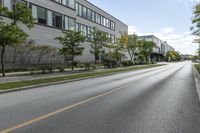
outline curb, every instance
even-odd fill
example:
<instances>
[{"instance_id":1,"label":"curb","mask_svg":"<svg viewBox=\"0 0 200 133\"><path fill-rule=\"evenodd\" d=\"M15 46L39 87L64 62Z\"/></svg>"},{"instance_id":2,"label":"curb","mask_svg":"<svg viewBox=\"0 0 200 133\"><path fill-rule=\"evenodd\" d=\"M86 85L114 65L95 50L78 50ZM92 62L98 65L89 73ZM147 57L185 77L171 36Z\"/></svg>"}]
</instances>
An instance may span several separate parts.
<instances>
[{"instance_id":1,"label":"curb","mask_svg":"<svg viewBox=\"0 0 200 133\"><path fill-rule=\"evenodd\" d=\"M196 69L194 65L195 64L192 65L194 78L197 91L198 96L199 98L199 102L200 100L200 75Z\"/></svg>"}]
</instances>

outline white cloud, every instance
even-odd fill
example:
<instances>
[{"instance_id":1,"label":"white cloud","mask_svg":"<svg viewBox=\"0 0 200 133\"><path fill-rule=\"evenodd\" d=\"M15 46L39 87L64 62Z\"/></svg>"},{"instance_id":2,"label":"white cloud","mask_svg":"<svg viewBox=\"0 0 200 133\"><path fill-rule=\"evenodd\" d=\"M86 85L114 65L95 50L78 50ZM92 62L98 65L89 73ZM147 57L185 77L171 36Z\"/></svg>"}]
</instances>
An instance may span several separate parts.
<instances>
[{"instance_id":1,"label":"white cloud","mask_svg":"<svg viewBox=\"0 0 200 133\"><path fill-rule=\"evenodd\" d=\"M193 43L195 38L196 37L192 35L191 32L187 31L187 32L180 33L172 32L143 32L142 30L136 29L138 28L134 26L134 29L131 25L129 28L129 33L133 34L133 30L138 36L147 35L154 35L164 41L167 41L169 45L170 45L175 48L175 49L183 54L192 54L194 55L196 51L196 49L198 49L199 44ZM173 31L175 31L174 29Z\"/></svg>"},{"instance_id":2,"label":"white cloud","mask_svg":"<svg viewBox=\"0 0 200 133\"><path fill-rule=\"evenodd\" d=\"M200 2L200 0L179 0L177 1L182 2L186 5L187 5L191 2Z\"/></svg>"},{"instance_id":3,"label":"white cloud","mask_svg":"<svg viewBox=\"0 0 200 133\"><path fill-rule=\"evenodd\" d=\"M184 35L191 35L192 33L188 31L187 31L182 34Z\"/></svg>"},{"instance_id":4,"label":"white cloud","mask_svg":"<svg viewBox=\"0 0 200 133\"><path fill-rule=\"evenodd\" d=\"M177 1L181 2L186 6L188 6L190 4L196 3L195 4L199 2L200 2L200 0L179 0Z\"/></svg>"},{"instance_id":5,"label":"white cloud","mask_svg":"<svg viewBox=\"0 0 200 133\"><path fill-rule=\"evenodd\" d=\"M160 30L164 33L170 33L174 31L174 29L170 27L166 28L164 28Z\"/></svg>"},{"instance_id":6,"label":"white cloud","mask_svg":"<svg viewBox=\"0 0 200 133\"><path fill-rule=\"evenodd\" d=\"M135 26L128 26L128 34L132 34L138 32L138 31Z\"/></svg>"}]
</instances>

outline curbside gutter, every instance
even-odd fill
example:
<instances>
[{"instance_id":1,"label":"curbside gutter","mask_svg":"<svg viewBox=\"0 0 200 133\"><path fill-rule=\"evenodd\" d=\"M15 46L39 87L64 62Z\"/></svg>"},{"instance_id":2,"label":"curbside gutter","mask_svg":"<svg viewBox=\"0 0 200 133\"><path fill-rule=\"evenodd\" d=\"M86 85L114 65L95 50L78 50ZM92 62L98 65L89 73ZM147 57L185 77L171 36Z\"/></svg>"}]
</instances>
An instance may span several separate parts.
<instances>
[{"instance_id":1,"label":"curbside gutter","mask_svg":"<svg viewBox=\"0 0 200 133\"><path fill-rule=\"evenodd\" d=\"M192 65L194 78L196 86L197 92L199 99L200 102L200 75L196 69L194 65L195 64Z\"/></svg>"}]
</instances>

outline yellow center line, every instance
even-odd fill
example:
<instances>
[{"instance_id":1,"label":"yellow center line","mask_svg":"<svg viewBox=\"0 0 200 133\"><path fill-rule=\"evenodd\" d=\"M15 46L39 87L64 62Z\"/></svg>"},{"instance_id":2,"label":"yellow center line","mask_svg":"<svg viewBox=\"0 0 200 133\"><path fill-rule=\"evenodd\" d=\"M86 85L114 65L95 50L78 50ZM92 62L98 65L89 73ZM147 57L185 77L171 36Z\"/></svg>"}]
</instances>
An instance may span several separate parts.
<instances>
[{"instance_id":1,"label":"yellow center line","mask_svg":"<svg viewBox=\"0 0 200 133\"><path fill-rule=\"evenodd\" d=\"M24 127L30 125L34 123L48 118L63 112L79 106L81 105L89 102L104 96L119 90L126 88L129 85L125 85L123 86L122 86L112 90L106 92L90 98L88 99L74 104L60 109L50 113L37 117L25 122L15 126L9 128L4 130L0 131L0 133L8 133Z\"/></svg>"}]
</instances>

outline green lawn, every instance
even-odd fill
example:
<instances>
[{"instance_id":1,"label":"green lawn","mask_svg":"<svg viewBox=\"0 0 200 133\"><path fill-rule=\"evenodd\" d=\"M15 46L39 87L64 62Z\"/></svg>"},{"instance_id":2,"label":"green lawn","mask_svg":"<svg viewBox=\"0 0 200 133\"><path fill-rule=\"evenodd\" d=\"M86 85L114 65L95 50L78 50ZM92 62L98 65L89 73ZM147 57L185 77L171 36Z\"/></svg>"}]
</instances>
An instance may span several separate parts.
<instances>
[{"instance_id":1,"label":"green lawn","mask_svg":"<svg viewBox=\"0 0 200 133\"><path fill-rule=\"evenodd\" d=\"M73 79L86 78L98 76L108 75L113 73L117 73L131 71L142 69L146 69L149 68L163 66L161 65L147 65L145 66L135 67L124 69L113 69L102 71L87 73L78 74L65 76L61 77L57 77L42 79L31 80L25 81L21 81L5 83L0 83L0 90L4 90L16 88L32 86L32 85L36 85L52 83L62 81L72 80Z\"/></svg>"},{"instance_id":2,"label":"green lawn","mask_svg":"<svg viewBox=\"0 0 200 133\"><path fill-rule=\"evenodd\" d=\"M200 64L195 64L195 67L199 73L200 75Z\"/></svg>"}]
</instances>

